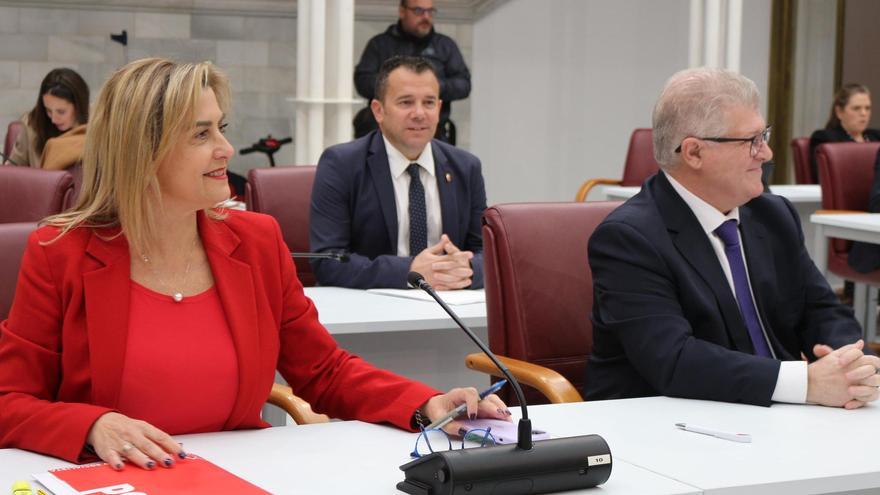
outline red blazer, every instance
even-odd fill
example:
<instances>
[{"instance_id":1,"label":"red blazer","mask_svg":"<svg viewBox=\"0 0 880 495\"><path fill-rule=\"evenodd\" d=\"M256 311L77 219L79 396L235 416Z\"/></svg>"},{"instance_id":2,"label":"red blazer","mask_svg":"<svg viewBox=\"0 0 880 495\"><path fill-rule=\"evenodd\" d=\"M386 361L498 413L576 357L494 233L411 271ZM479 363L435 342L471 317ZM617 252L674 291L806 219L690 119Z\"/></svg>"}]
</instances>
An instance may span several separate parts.
<instances>
[{"instance_id":1,"label":"red blazer","mask_svg":"<svg viewBox=\"0 0 880 495\"><path fill-rule=\"evenodd\" d=\"M14 447L52 455L73 462L84 461L83 447L89 430L99 416L116 408L125 354L129 312L130 256L125 236L109 239L118 231L77 228L51 244L40 244L56 238L56 228L44 227L32 233L23 259L14 301L8 319L0 324L0 447ZM333 338L319 322L315 305L305 296L277 224L272 217L249 212L231 211L224 221L214 221L199 213L199 230L230 327L238 357L239 383L236 401L224 430L269 426L259 418L261 409L269 394L277 368L298 395L310 402L315 410L340 418L392 423L408 430L412 412L438 391L374 367L338 348Z\"/></svg>"}]
</instances>

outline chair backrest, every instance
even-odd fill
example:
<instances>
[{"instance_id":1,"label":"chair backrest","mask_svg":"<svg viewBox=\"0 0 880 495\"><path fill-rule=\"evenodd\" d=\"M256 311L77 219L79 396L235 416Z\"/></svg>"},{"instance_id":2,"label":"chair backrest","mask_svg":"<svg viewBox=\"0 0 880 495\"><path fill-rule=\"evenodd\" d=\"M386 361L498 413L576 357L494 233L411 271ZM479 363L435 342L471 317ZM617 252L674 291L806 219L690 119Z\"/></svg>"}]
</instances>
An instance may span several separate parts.
<instances>
[{"instance_id":1,"label":"chair backrest","mask_svg":"<svg viewBox=\"0 0 880 495\"><path fill-rule=\"evenodd\" d=\"M795 179L797 184L816 184L818 178L813 176L810 153L810 137L799 137L791 140L790 144L794 165Z\"/></svg>"},{"instance_id":2,"label":"chair backrest","mask_svg":"<svg viewBox=\"0 0 880 495\"><path fill-rule=\"evenodd\" d=\"M64 210L70 205L74 182L71 174L64 170L52 171L20 166L0 166L0 223L29 222L36 222L49 215L59 213Z\"/></svg>"},{"instance_id":3,"label":"chair backrest","mask_svg":"<svg viewBox=\"0 0 880 495\"><path fill-rule=\"evenodd\" d=\"M816 150L822 201L822 208L828 210L867 210L874 176L874 166L880 147L880 143L843 143L827 143L819 145ZM848 252L852 242L834 238L831 244L832 253Z\"/></svg>"},{"instance_id":4,"label":"chair backrest","mask_svg":"<svg viewBox=\"0 0 880 495\"><path fill-rule=\"evenodd\" d=\"M301 166L282 166L271 168L259 168L250 170L248 174L248 183L246 187L246 202L248 210L269 214L278 221L285 241L292 252L309 252L309 217L311 193L316 169L315 165L303 165ZM298 276L304 286L314 286L316 282L311 266L307 259L295 259Z\"/></svg>"},{"instance_id":5,"label":"chair backrest","mask_svg":"<svg viewBox=\"0 0 880 495\"><path fill-rule=\"evenodd\" d=\"M36 223L26 222L28 223L10 223L0 224L0 273L0 321L5 320L8 316L14 296L21 260L29 234L38 227Z\"/></svg>"},{"instance_id":6,"label":"chair backrest","mask_svg":"<svg viewBox=\"0 0 880 495\"><path fill-rule=\"evenodd\" d=\"M493 352L550 368L560 373L582 393L586 363L592 347L592 326L590 315L593 299L592 277L587 258L588 240L597 226L620 202L572 202L568 203L520 203L496 205L487 209L483 216L484 269L488 324L489 345ZM527 401L546 402L544 397L531 389L526 392ZM505 399L513 402L511 394Z\"/></svg>"},{"instance_id":7,"label":"chair backrest","mask_svg":"<svg viewBox=\"0 0 880 495\"><path fill-rule=\"evenodd\" d=\"M632 133L626 158L621 186L640 186L649 177L655 174L659 171L659 166L654 157L652 137L652 129L648 128L637 128Z\"/></svg>"},{"instance_id":8,"label":"chair backrest","mask_svg":"<svg viewBox=\"0 0 880 495\"><path fill-rule=\"evenodd\" d=\"M15 143L19 135L24 129L24 124L20 121L16 121L9 122L7 129L7 133L6 133L3 151L4 156L8 158L12 151Z\"/></svg>"}]
</instances>

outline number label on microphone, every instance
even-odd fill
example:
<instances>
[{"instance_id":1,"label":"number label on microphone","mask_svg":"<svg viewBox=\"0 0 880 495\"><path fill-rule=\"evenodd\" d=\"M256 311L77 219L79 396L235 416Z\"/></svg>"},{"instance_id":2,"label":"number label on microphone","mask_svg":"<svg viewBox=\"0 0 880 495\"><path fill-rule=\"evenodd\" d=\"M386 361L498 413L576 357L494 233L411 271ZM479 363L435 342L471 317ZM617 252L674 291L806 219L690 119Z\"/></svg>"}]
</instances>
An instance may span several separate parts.
<instances>
[{"instance_id":1,"label":"number label on microphone","mask_svg":"<svg viewBox=\"0 0 880 495\"><path fill-rule=\"evenodd\" d=\"M591 456L587 458L587 462L588 466L604 465L612 463L611 462L610 454L603 455L599 455Z\"/></svg>"}]
</instances>

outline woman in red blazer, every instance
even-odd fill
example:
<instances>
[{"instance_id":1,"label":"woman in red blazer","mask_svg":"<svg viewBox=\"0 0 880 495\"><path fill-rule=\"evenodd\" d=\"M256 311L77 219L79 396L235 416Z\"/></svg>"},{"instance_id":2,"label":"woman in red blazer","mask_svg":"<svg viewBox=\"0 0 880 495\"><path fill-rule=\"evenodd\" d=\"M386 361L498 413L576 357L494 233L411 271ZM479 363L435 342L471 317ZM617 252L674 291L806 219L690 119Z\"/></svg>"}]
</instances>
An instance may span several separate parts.
<instances>
[{"instance_id":1,"label":"woman in red blazer","mask_svg":"<svg viewBox=\"0 0 880 495\"><path fill-rule=\"evenodd\" d=\"M390 423L409 430L415 426L414 418L436 419L458 404L467 403L469 413L504 418L510 413L496 396L480 402L474 389L454 389L447 394L374 367L338 348L319 320L313 303L305 296L277 223L269 216L213 208L230 194L225 171L233 150L223 135L229 95L227 79L210 64L177 64L163 59L144 59L120 68L102 88L95 107L84 153L84 183L77 205L69 212L51 218L29 238L9 319L0 324L0 447L18 447L78 462L97 456L120 470L124 459L147 469L173 466L175 457L186 455L168 434L264 427L259 414L273 383L276 369L314 409L336 417Z\"/></svg>"}]
</instances>

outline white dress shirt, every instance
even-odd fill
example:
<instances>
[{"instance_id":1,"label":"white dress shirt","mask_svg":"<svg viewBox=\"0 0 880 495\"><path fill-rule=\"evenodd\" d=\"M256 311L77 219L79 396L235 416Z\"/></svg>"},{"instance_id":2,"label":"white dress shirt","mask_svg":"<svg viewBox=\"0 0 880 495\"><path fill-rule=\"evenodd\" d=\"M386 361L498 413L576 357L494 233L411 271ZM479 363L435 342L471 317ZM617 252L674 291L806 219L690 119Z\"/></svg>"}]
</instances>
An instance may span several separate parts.
<instances>
[{"instance_id":1,"label":"white dress shirt","mask_svg":"<svg viewBox=\"0 0 880 495\"><path fill-rule=\"evenodd\" d=\"M427 244L430 246L439 242L442 231L442 221L441 208L436 178L431 142L429 141L416 161L409 160L389 142L387 138L383 135L385 147L388 158L394 191L398 223L398 233L397 256L415 256L420 253L410 253L409 244L410 234L409 209L409 187L411 178L407 170L411 163L418 163L420 167L419 173L425 193L427 226Z\"/></svg>"},{"instance_id":2,"label":"white dress shirt","mask_svg":"<svg viewBox=\"0 0 880 495\"><path fill-rule=\"evenodd\" d=\"M736 299L736 293L731 270L725 251L724 243L714 232L721 224L730 219L735 219L739 228L739 215L738 208L734 208L726 215L691 192L678 182L671 175L665 174L671 185L694 213L707 236L718 259L730 287L731 292ZM807 372L807 363L803 361L782 361L772 399L774 402L806 403L808 379ZM762 321L760 321L762 332L772 355L776 357L767 335ZM748 260L743 248L743 243L739 243L744 260ZM749 288L753 303L755 303L751 284L749 279ZM748 279L748 270L745 271Z\"/></svg>"}]
</instances>

